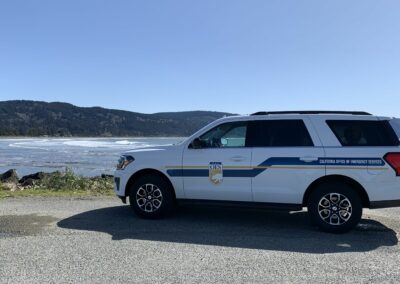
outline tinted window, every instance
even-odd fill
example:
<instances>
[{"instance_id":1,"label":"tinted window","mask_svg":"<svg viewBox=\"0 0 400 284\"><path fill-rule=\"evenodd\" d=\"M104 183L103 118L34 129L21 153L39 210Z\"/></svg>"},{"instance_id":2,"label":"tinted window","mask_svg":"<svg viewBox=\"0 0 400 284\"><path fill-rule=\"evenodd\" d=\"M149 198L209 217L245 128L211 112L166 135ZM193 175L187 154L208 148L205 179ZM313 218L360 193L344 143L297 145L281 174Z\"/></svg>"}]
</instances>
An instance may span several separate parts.
<instances>
[{"instance_id":1,"label":"tinted window","mask_svg":"<svg viewBox=\"0 0 400 284\"><path fill-rule=\"evenodd\" d=\"M203 148L217 148L240 147L244 147L246 143L247 122L231 122L229 123L225 123L217 126L207 132L199 137Z\"/></svg>"},{"instance_id":2,"label":"tinted window","mask_svg":"<svg viewBox=\"0 0 400 284\"><path fill-rule=\"evenodd\" d=\"M313 146L313 143L306 127L302 120L263 120L259 121L253 121L249 123L248 146L255 147L292 147Z\"/></svg>"},{"instance_id":3,"label":"tinted window","mask_svg":"<svg viewBox=\"0 0 400 284\"><path fill-rule=\"evenodd\" d=\"M390 124L398 137L400 137L400 119L392 119L390 122Z\"/></svg>"},{"instance_id":4,"label":"tinted window","mask_svg":"<svg viewBox=\"0 0 400 284\"><path fill-rule=\"evenodd\" d=\"M340 120L328 120L327 123L338 139L343 146L395 146L399 145L399 140L396 134L395 134L388 121L372 121Z\"/></svg>"}]
</instances>

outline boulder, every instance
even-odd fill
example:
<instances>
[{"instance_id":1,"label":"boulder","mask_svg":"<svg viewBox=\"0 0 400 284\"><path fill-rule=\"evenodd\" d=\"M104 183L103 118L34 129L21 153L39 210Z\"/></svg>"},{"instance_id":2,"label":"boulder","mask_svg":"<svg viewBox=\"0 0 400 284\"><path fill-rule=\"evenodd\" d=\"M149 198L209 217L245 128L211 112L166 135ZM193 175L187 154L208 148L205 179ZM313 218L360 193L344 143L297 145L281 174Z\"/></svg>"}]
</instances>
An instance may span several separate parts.
<instances>
[{"instance_id":1,"label":"boulder","mask_svg":"<svg viewBox=\"0 0 400 284\"><path fill-rule=\"evenodd\" d=\"M33 174L27 175L22 177L19 181L20 184L25 186L25 184L28 185L32 185L36 182L35 181L41 180L46 177L55 176L59 176L62 174L58 171L54 171L56 172L47 173L43 172L38 172Z\"/></svg>"},{"instance_id":2,"label":"boulder","mask_svg":"<svg viewBox=\"0 0 400 284\"><path fill-rule=\"evenodd\" d=\"M36 173L24 176L19 180L19 183L23 185L25 183L29 180L33 181L34 180L39 180L44 179L42 178L46 175L45 174L44 172L38 172Z\"/></svg>"},{"instance_id":3,"label":"boulder","mask_svg":"<svg viewBox=\"0 0 400 284\"><path fill-rule=\"evenodd\" d=\"M31 186L33 186L34 185L36 180L35 180L31 178L28 178L26 179L22 182L20 182L20 185L24 187Z\"/></svg>"},{"instance_id":4,"label":"boulder","mask_svg":"<svg viewBox=\"0 0 400 284\"><path fill-rule=\"evenodd\" d=\"M1 174L0 175L0 182L7 183L12 183L16 184L18 181L18 176L15 169L11 169Z\"/></svg>"},{"instance_id":5,"label":"boulder","mask_svg":"<svg viewBox=\"0 0 400 284\"><path fill-rule=\"evenodd\" d=\"M105 174L101 174L101 178L113 178L114 176L113 175Z\"/></svg>"}]
</instances>

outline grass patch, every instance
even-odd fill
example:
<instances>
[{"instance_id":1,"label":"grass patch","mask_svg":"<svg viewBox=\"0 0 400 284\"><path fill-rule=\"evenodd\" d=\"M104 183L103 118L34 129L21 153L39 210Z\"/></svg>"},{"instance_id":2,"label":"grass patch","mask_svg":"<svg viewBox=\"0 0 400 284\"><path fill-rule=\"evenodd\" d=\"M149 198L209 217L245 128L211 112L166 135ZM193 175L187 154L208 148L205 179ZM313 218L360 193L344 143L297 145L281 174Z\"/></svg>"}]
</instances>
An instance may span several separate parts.
<instances>
[{"instance_id":1,"label":"grass patch","mask_svg":"<svg viewBox=\"0 0 400 284\"><path fill-rule=\"evenodd\" d=\"M13 197L40 196L86 196L110 196L114 195L113 188L113 177L95 177L89 178L74 174L69 168L64 172L57 172L45 175L42 179L34 181L32 185L23 187L19 184L16 190L11 190L9 185L0 183L0 198Z\"/></svg>"}]
</instances>

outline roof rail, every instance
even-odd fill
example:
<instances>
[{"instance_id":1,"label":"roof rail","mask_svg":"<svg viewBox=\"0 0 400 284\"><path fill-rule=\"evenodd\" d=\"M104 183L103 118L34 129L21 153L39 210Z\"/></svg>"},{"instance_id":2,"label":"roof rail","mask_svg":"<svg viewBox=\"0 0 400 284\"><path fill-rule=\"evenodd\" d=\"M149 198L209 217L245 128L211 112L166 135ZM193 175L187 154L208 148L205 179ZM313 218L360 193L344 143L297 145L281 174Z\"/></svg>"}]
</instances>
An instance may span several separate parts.
<instances>
[{"instance_id":1,"label":"roof rail","mask_svg":"<svg viewBox=\"0 0 400 284\"><path fill-rule=\"evenodd\" d=\"M259 111L261 112L258 112L251 114L252 116L261 115L265 115L284 114L338 114L357 115L373 115L369 113L362 111L273 111L269 112L263 111Z\"/></svg>"}]
</instances>

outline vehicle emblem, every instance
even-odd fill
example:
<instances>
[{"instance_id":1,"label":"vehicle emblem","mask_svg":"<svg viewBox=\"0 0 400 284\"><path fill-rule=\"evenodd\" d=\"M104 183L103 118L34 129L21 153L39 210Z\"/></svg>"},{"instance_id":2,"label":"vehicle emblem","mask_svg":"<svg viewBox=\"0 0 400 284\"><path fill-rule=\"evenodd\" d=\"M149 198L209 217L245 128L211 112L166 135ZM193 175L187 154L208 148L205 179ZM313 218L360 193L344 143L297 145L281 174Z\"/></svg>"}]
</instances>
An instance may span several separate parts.
<instances>
[{"instance_id":1,"label":"vehicle emblem","mask_svg":"<svg viewBox=\"0 0 400 284\"><path fill-rule=\"evenodd\" d=\"M217 184L221 183L223 180L223 167L221 162L210 162L209 167L209 178L212 183Z\"/></svg>"}]
</instances>

